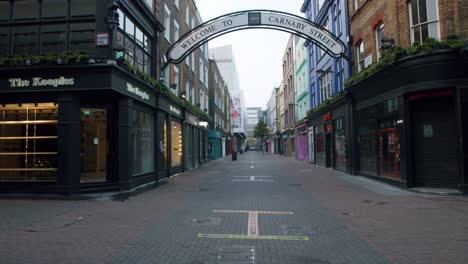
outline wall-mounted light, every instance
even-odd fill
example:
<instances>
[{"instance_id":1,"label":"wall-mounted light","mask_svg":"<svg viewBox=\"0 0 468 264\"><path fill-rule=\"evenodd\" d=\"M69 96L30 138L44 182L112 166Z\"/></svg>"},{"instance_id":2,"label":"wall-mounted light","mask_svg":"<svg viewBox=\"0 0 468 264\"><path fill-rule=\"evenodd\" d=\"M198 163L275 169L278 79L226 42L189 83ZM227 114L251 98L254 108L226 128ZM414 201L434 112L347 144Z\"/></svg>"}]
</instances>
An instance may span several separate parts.
<instances>
[{"instance_id":1,"label":"wall-mounted light","mask_svg":"<svg viewBox=\"0 0 468 264\"><path fill-rule=\"evenodd\" d=\"M186 98L186 93L184 90L181 94L181 98L185 100Z\"/></svg>"},{"instance_id":2,"label":"wall-mounted light","mask_svg":"<svg viewBox=\"0 0 468 264\"><path fill-rule=\"evenodd\" d=\"M170 88L175 90L176 88L177 90L177 84L175 83L173 84L172 85L171 83Z\"/></svg>"}]
</instances>

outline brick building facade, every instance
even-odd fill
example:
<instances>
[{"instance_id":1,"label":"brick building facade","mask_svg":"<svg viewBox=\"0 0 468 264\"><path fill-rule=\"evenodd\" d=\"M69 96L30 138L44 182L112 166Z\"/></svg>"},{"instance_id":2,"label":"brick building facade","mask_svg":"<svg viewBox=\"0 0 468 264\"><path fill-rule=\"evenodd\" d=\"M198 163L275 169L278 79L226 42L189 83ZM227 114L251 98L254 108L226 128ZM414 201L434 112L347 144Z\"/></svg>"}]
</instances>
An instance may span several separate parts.
<instances>
[{"instance_id":1,"label":"brick building facade","mask_svg":"<svg viewBox=\"0 0 468 264\"><path fill-rule=\"evenodd\" d=\"M294 81L295 77L294 72L294 53L293 36L292 34L288 41L283 57L283 78L282 82L284 101L284 113L282 123L282 134L283 144L285 148L284 154L287 156L295 156L295 138L294 134L295 120L295 106Z\"/></svg>"}]
</instances>

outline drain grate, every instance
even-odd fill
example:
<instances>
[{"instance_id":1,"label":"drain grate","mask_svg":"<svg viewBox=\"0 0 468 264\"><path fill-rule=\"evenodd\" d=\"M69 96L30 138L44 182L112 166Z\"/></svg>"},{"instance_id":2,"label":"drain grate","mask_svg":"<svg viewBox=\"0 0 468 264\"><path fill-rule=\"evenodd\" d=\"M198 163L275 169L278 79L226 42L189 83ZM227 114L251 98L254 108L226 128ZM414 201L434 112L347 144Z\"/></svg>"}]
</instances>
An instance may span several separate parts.
<instances>
[{"instance_id":1,"label":"drain grate","mask_svg":"<svg viewBox=\"0 0 468 264\"><path fill-rule=\"evenodd\" d=\"M253 246L227 246L221 248L219 252L217 257L218 261L218 264L255 264L255 251Z\"/></svg>"},{"instance_id":2,"label":"drain grate","mask_svg":"<svg viewBox=\"0 0 468 264\"><path fill-rule=\"evenodd\" d=\"M187 223L194 225L219 225L221 221L221 218L193 218Z\"/></svg>"},{"instance_id":3,"label":"drain grate","mask_svg":"<svg viewBox=\"0 0 468 264\"><path fill-rule=\"evenodd\" d=\"M308 236L312 234L312 230L311 226L305 225L282 225L281 227L284 235L295 236Z\"/></svg>"}]
</instances>

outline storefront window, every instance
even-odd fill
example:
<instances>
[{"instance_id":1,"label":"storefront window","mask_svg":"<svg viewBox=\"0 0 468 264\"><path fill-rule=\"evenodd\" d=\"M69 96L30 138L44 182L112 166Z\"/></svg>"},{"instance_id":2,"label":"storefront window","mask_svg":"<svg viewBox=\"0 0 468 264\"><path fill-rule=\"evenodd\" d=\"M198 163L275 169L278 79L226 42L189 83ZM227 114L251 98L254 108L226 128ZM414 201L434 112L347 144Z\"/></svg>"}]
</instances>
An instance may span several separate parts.
<instances>
[{"instance_id":1,"label":"storefront window","mask_svg":"<svg viewBox=\"0 0 468 264\"><path fill-rule=\"evenodd\" d=\"M346 141L345 132L343 126L343 118L339 118L334 121L335 149L335 168L341 170L346 170Z\"/></svg>"},{"instance_id":2,"label":"storefront window","mask_svg":"<svg viewBox=\"0 0 468 264\"><path fill-rule=\"evenodd\" d=\"M37 1L35 0L23 0L21 1L14 1L14 19L17 20L29 20L36 19L37 17Z\"/></svg>"},{"instance_id":3,"label":"storefront window","mask_svg":"<svg viewBox=\"0 0 468 264\"><path fill-rule=\"evenodd\" d=\"M325 165L326 158L325 145L325 141L324 136L325 136L323 124L315 127L315 133L316 141L315 139L316 145L316 163L323 165Z\"/></svg>"},{"instance_id":4,"label":"storefront window","mask_svg":"<svg viewBox=\"0 0 468 264\"><path fill-rule=\"evenodd\" d=\"M133 175L137 175L154 171L154 118L152 115L139 111L134 110L132 117L132 149L133 171Z\"/></svg>"},{"instance_id":5,"label":"storefront window","mask_svg":"<svg viewBox=\"0 0 468 264\"><path fill-rule=\"evenodd\" d=\"M4 104L0 105L0 181L54 181L56 177L57 165L57 104L53 103L21 103L19 104Z\"/></svg>"},{"instance_id":6,"label":"storefront window","mask_svg":"<svg viewBox=\"0 0 468 264\"><path fill-rule=\"evenodd\" d=\"M399 120L402 120L402 102L401 98L394 98L362 110L358 112L359 130L358 142L359 146L360 166L360 171L365 174L395 178L400 178L400 133Z\"/></svg>"},{"instance_id":7,"label":"storefront window","mask_svg":"<svg viewBox=\"0 0 468 264\"><path fill-rule=\"evenodd\" d=\"M67 14L67 0L42 0L42 18L65 18Z\"/></svg>"},{"instance_id":8,"label":"storefront window","mask_svg":"<svg viewBox=\"0 0 468 264\"><path fill-rule=\"evenodd\" d=\"M172 134L171 143L172 150L171 157L171 165L172 167L176 167L182 165L182 159L183 142L182 127L180 123L172 121L171 124L171 136Z\"/></svg>"},{"instance_id":9,"label":"storefront window","mask_svg":"<svg viewBox=\"0 0 468 264\"><path fill-rule=\"evenodd\" d=\"M43 25L42 28L41 52L63 52L66 48L66 25Z\"/></svg>"}]
</instances>

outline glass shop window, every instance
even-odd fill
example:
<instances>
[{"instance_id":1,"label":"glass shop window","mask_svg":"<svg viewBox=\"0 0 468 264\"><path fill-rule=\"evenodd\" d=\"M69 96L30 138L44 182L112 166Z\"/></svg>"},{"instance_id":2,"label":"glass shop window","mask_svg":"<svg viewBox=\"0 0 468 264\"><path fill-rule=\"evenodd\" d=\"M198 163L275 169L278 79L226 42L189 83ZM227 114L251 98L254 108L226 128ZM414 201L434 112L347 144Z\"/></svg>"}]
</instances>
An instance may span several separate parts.
<instances>
[{"instance_id":1,"label":"glass shop window","mask_svg":"<svg viewBox=\"0 0 468 264\"><path fill-rule=\"evenodd\" d=\"M137 175L154 171L155 166L154 149L154 117L151 115L144 112L134 110L132 117L132 151L133 171L133 175Z\"/></svg>"},{"instance_id":2,"label":"glass shop window","mask_svg":"<svg viewBox=\"0 0 468 264\"><path fill-rule=\"evenodd\" d=\"M171 131L172 135L171 144L172 149L171 162L171 166L174 167L179 166L182 164L183 150L183 142L182 127L180 123L172 121L171 124Z\"/></svg>"}]
</instances>

